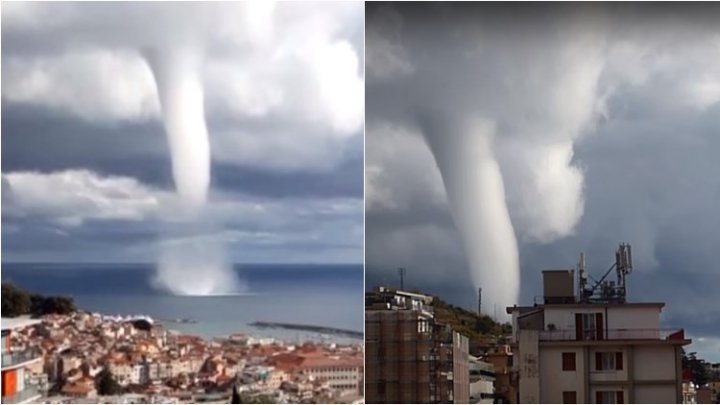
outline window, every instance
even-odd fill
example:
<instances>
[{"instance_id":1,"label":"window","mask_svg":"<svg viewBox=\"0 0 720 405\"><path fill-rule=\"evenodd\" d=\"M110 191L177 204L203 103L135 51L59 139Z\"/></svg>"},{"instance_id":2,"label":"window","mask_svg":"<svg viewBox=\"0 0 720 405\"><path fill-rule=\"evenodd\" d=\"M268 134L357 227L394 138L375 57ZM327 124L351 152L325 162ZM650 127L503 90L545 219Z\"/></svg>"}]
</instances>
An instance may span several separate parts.
<instances>
[{"instance_id":1,"label":"window","mask_svg":"<svg viewBox=\"0 0 720 405\"><path fill-rule=\"evenodd\" d=\"M562 353L562 370L565 371L575 371L576 369L576 354L573 352L566 352Z\"/></svg>"},{"instance_id":2,"label":"window","mask_svg":"<svg viewBox=\"0 0 720 405\"><path fill-rule=\"evenodd\" d=\"M576 404L577 402L577 396L576 391L563 391L562 396L563 394L563 404Z\"/></svg>"},{"instance_id":3,"label":"window","mask_svg":"<svg viewBox=\"0 0 720 405\"><path fill-rule=\"evenodd\" d=\"M603 340L603 313L575 313L576 333L576 340Z\"/></svg>"},{"instance_id":4,"label":"window","mask_svg":"<svg viewBox=\"0 0 720 405\"><path fill-rule=\"evenodd\" d=\"M598 371L602 371L615 370L615 358L614 353L608 352L601 352L596 354L596 368Z\"/></svg>"},{"instance_id":5,"label":"window","mask_svg":"<svg viewBox=\"0 0 720 405\"><path fill-rule=\"evenodd\" d=\"M582 315L583 335L583 340L595 340L596 332L596 318L594 313L588 314L587 313Z\"/></svg>"},{"instance_id":6,"label":"window","mask_svg":"<svg viewBox=\"0 0 720 405\"><path fill-rule=\"evenodd\" d=\"M616 402L616 395L615 391L597 391L596 394L596 402L600 404L615 404Z\"/></svg>"},{"instance_id":7,"label":"window","mask_svg":"<svg viewBox=\"0 0 720 405\"><path fill-rule=\"evenodd\" d=\"M596 391L596 403L603 404L620 404L624 403L624 391Z\"/></svg>"},{"instance_id":8,"label":"window","mask_svg":"<svg viewBox=\"0 0 720 405\"><path fill-rule=\"evenodd\" d=\"M623 359L622 352L596 352L595 356L595 360L596 364L595 369L599 371L610 371L623 370Z\"/></svg>"}]
</instances>

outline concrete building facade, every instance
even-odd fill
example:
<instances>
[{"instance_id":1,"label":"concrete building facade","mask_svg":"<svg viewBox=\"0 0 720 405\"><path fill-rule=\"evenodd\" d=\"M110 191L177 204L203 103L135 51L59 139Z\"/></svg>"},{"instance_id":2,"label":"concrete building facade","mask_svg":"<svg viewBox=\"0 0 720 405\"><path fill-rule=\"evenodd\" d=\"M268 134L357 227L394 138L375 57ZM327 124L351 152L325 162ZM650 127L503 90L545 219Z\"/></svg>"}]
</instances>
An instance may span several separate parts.
<instances>
[{"instance_id":1,"label":"concrete building facade","mask_svg":"<svg viewBox=\"0 0 720 405\"><path fill-rule=\"evenodd\" d=\"M486 355L487 361L493 365L495 377L494 390L494 402L499 403L517 403L518 396L517 393L517 371L513 368L514 358L510 345L503 345L492 348Z\"/></svg>"},{"instance_id":2,"label":"concrete building facade","mask_svg":"<svg viewBox=\"0 0 720 405\"><path fill-rule=\"evenodd\" d=\"M681 403L683 399L681 360L683 346L690 343L682 329L660 329L660 316L664 303L578 302L573 296L571 283L568 300L546 299L545 304L531 307L511 307L506 310L512 315L513 334L512 339L515 353L520 403ZM557 285L551 294L557 299Z\"/></svg>"},{"instance_id":3,"label":"concrete building facade","mask_svg":"<svg viewBox=\"0 0 720 405\"><path fill-rule=\"evenodd\" d=\"M2 334L2 368L1 373L2 403L9 404L25 403L30 402L42 396L44 389L27 374L27 367L42 360L42 354L37 350L29 347L17 346L13 345L13 331L39 323L39 321L27 318L2 318L1 322Z\"/></svg>"},{"instance_id":4,"label":"concrete building facade","mask_svg":"<svg viewBox=\"0 0 720 405\"><path fill-rule=\"evenodd\" d=\"M471 356L470 360L469 369L470 394L469 401L470 403L479 404L487 404L494 403L494 394L495 374L493 364Z\"/></svg>"}]
</instances>

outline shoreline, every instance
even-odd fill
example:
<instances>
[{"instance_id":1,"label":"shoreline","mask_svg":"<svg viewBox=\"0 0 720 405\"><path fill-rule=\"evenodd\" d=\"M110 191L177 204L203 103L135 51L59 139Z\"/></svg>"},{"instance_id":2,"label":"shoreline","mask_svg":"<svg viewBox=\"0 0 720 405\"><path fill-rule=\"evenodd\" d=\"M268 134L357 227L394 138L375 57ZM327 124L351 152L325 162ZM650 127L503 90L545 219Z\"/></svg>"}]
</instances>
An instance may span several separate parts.
<instances>
[{"instance_id":1,"label":"shoreline","mask_svg":"<svg viewBox=\"0 0 720 405\"><path fill-rule=\"evenodd\" d=\"M202 321L192 319L192 323L185 321L192 318L184 318L180 321L169 319L156 319L146 314L120 315L109 315L98 312L81 309L74 313L98 316L105 320L121 323L147 322L151 327L166 331L170 334L178 336L190 336L199 338L207 342L212 342L233 340L233 337L242 336L267 342L271 341L275 342L300 344L309 342L314 343L331 343L343 345L364 344L364 332L326 326L260 321L256 321L245 324L246 326L260 330L280 330L290 332L299 332L303 335L297 334L295 339L256 333L251 330L240 330L224 335L207 335L203 333L198 334L170 327L178 325L203 325Z\"/></svg>"}]
</instances>

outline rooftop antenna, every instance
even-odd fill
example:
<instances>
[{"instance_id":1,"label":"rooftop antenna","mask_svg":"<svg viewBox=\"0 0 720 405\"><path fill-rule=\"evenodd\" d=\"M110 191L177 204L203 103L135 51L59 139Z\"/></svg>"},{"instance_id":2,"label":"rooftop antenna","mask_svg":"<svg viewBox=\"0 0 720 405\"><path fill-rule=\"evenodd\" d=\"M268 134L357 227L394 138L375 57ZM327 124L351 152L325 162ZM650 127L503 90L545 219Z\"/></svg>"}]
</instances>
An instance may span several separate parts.
<instances>
[{"instance_id":1,"label":"rooftop antenna","mask_svg":"<svg viewBox=\"0 0 720 405\"><path fill-rule=\"evenodd\" d=\"M399 269L398 267L398 271L400 279L400 290L404 291L404 277L406 273L406 269L404 267L400 267Z\"/></svg>"},{"instance_id":2,"label":"rooftop antenna","mask_svg":"<svg viewBox=\"0 0 720 405\"><path fill-rule=\"evenodd\" d=\"M594 280L594 285L588 289L587 284L587 278L584 279L585 271L584 255L582 254L578 265L580 270L580 278L579 282L580 290L580 299L584 302L592 301L599 302L617 302L622 303L626 302L626 296L627 292L626 283L626 276L632 272L632 257L630 244L625 243L621 243L616 251L616 261L604 274L599 280ZM615 282L605 280L613 269L616 270L617 278Z\"/></svg>"},{"instance_id":3,"label":"rooftop antenna","mask_svg":"<svg viewBox=\"0 0 720 405\"><path fill-rule=\"evenodd\" d=\"M579 275L578 280L578 296L580 300L584 300L587 296L587 286L588 276L586 272L586 261L584 252L581 251L578 264L578 271Z\"/></svg>"}]
</instances>

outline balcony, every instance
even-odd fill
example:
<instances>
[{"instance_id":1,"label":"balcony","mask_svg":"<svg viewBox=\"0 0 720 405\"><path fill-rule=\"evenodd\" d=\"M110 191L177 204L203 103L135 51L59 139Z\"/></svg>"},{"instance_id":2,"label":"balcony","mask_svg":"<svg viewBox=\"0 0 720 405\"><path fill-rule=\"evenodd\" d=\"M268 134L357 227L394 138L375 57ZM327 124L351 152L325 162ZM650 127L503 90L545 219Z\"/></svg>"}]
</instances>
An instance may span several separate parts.
<instances>
[{"instance_id":1,"label":"balcony","mask_svg":"<svg viewBox=\"0 0 720 405\"><path fill-rule=\"evenodd\" d=\"M540 331L539 338L540 341L562 341L591 340L684 340L684 329L604 329L602 339L576 339L576 330L550 330Z\"/></svg>"},{"instance_id":2,"label":"balcony","mask_svg":"<svg viewBox=\"0 0 720 405\"><path fill-rule=\"evenodd\" d=\"M33 361L41 357L41 352L35 348L20 350L15 350L8 352L2 353L2 360L1 365L3 370L7 368L12 368L28 362Z\"/></svg>"},{"instance_id":3,"label":"balcony","mask_svg":"<svg viewBox=\"0 0 720 405\"><path fill-rule=\"evenodd\" d=\"M20 404L29 402L42 396L43 395L39 385L29 384L27 381L23 390L9 396L2 396L2 404Z\"/></svg>"}]
</instances>

